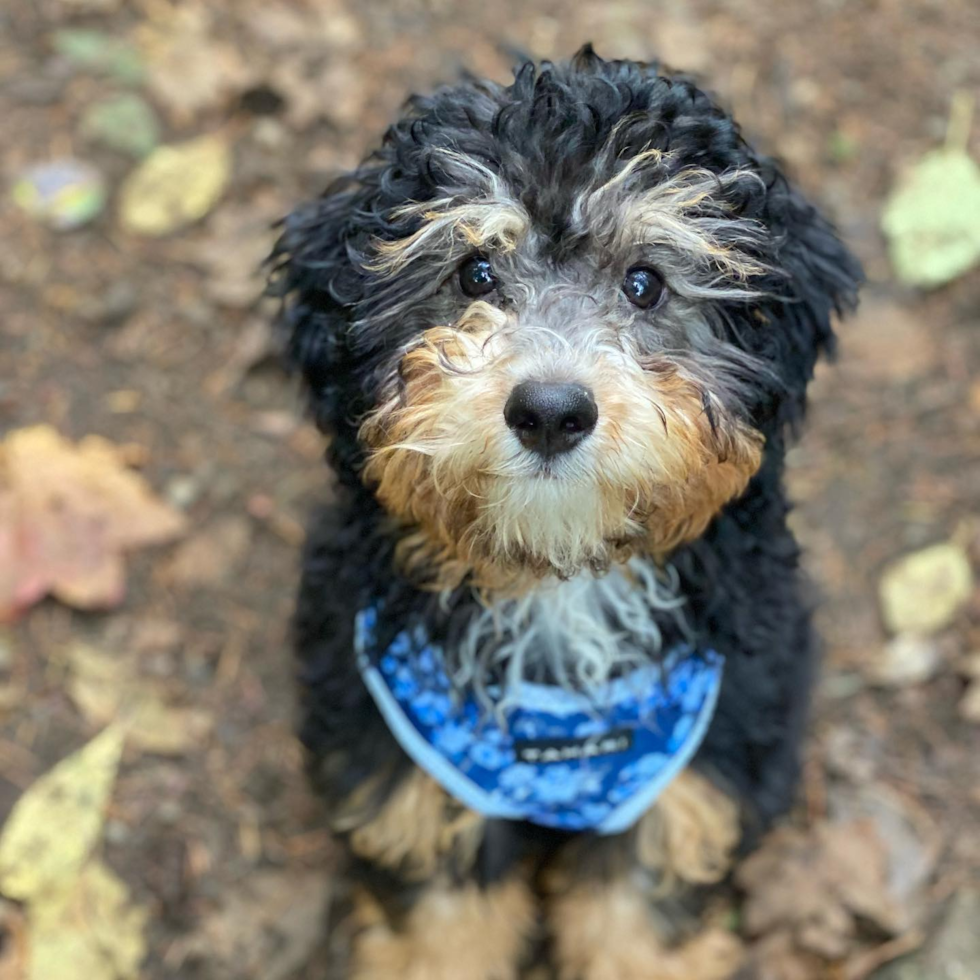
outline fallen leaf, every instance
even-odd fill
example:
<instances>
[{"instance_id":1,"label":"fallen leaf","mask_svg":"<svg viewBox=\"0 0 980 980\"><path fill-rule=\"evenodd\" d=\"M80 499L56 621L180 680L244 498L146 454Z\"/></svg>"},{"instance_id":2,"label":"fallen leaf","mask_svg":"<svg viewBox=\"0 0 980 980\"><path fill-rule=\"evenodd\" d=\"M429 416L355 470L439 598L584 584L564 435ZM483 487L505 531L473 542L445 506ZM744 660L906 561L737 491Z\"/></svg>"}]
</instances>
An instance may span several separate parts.
<instances>
[{"instance_id":1,"label":"fallen leaf","mask_svg":"<svg viewBox=\"0 0 980 980\"><path fill-rule=\"evenodd\" d=\"M952 621L960 607L969 599L972 591L972 575L968 558L963 546L944 542L906 556L888 567L881 576L879 591L883 617L886 627L894 633L930 634L942 629Z\"/></svg>"},{"instance_id":2,"label":"fallen leaf","mask_svg":"<svg viewBox=\"0 0 980 980\"><path fill-rule=\"evenodd\" d=\"M215 37L212 32L212 15L206 4L197 3L159 5L151 9L150 16L136 28L135 38L147 64L149 89L175 124L182 126L191 122L200 112L221 106L235 93L248 87L254 80L253 73L234 46Z\"/></svg>"},{"instance_id":3,"label":"fallen leaf","mask_svg":"<svg viewBox=\"0 0 980 980\"><path fill-rule=\"evenodd\" d=\"M68 604L83 609L109 607L121 601L124 588L123 552L134 548L170 540L184 531L185 519L153 496L142 478L125 467L121 451L106 440L91 435L74 446L47 426L12 431L0 445L0 621L12 618L49 592Z\"/></svg>"},{"instance_id":4,"label":"fallen leaf","mask_svg":"<svg viewBox=\"0 0 980 980\"><path fill-rule=\"evenodd\" d=\"M265 284L262 265L269 252L269 229L283 210L277 202L273 203L239 205L221 208L209 219L206 237L186 248L186 257L207 272L204 282L208 294L221 305L234 308L243 308L253 305L262 294Z\"/></svg>"},{"instance_id":5,"label":"fallen leaf","mask_svg":"<svg viewBox=\"0 0 980 980\"><path fill-rule=\"evenodd\" d=\"M886 856L888 893L894 902L908 910L910 920L914 911L922 906L921 896L935 869L943 844L941 833L926 809L914 799L900 794L887 784L879 781L868 780L849 786L833 783L828 794L829 812L834 823L850 823L865 819L871 821Z\"/></svg>"},{"instance_id":6,"label":"fallen leaf","mask_svg":"<svg viewBox=\"0 0 980 980\"><path fill-rule=\"evenodd\" d=\"M12 198L18 206L56 230L67 231L83 226L99 215L104 207L106 199L105 181L101 173L92 165L72 158L67 158L30 167L16 178L11 191Z\"/></svg>"},{"instance_id":7,"label":"fallen leaf","mask_svg":"<svg viewBox=\"0 0 980 980\"><path fill-rule=\"evenodd\" d=\"M967 153L960 150L940 149L925 155L912 169L886 202L881 221L883 230L889 241L890 256L897 275L902 281L918 286L935 287L954 280L980 261L980 169Z\"/></svg>"},{"instance_id":8,"label":"fallen leaf","mask_svg":"<svg viewBox=\"0 0 980 980\"><path fill-rule=\"evenodd\" d=\"M156 145L159 139L159 125L152 109L144 99L132 93L125 93L97 102L88 108L82 118L81 133L85 138L123 153L139 158L146 156Z\"/></svg>"},{"instance_id":9,"label":"fallen leaf","mask_svg":"<svg viewBox=\"0 0 980 980\"><path fill-rule=\"evenodd\" d=\"M227 142L219 136L203 136L183 143L163 146L152 152L137 169L126 178L120 190L120 220L125 231L148 236L162 236L198 221L208 213L221 197L231 176L232 156Z\"/></svg>"},{"instance_id":10,"label":"fallen leaf","mask_svg":"<svg viewBox=\"0 0 980 980\"><path fill-rule=\"evenodd\" d=\"M912 955L885 966L873 975L876 980L975 980L980 959L980 930L976 927L980 918L980 892L975 885L964 884L956 890L944 909L939 923L933 927L919 950ZM844 980L851 980L845 975Z\"/></svg>"},{"instance_id":11,"label":"fallen leaf","mask_svg":"<svg viewBox=\"0 0 980 980\"><path fill-rule=\"evenodd\" d=\"M304 47L309 44L315 27L310 18L306 9L302 11L277 0L261 0L257 3L253 2L244 5L244 23L262 44L274 48Z\"/></svg>"},{"instance_id":12,"label":"fallen leaf","mask_svg":"<svg viewBox=\"0 0 980 980\"><path fill-rule=\"evenodd\" d=\"M225 581L245 557L251 543L252 531L248 520L235 516L227 516L217 521L210 527L186 541L178 548L163 574L167 583L184 588L217 585Z\"/></svg>"},{"instance_id":13,"label":"fallen leaf","mask_svg":"<svg viewBox=\"0 0 980 980\"><path fill-rule=\"evenodd\" d=\"M859 926L873 926L884 936L898 935L905 927L908 913L889 896L887 856L870 819L847 823L818 825L809 833L787 827L770 834L760 849L748 858L736 872L736 883L747 893L743 909L744 928L751 938L783 930L791 933L796 949L832 960L840 959L860 948Z\"/></svg>"},{"instance_id":14,"label":"fallen leaf","mask_svg":"<svg viewBox=\"0 0 980 980\"><path fill-rule=\"evenodd\" d=\"M140 966L146 955L145 929L148 918L147 911L133 902L126 886L110 868L98 861L92 861L83 869L71 888L51 898L31 904L28 911L30 960L29 980L138 980Z\"/></svg>"},{"instance_id":15,"label":"fallen leaf","mask_svg":"<svg viewBox=\"0 0 980 980\"><path fill-rule=\"evenodd\" d=\"M225 895L222 906L204 918L195 932L179 943L180 952L187 958L208 964L206 975L213 980L237 980L244 976L261 976L263 980L286 980L305 964L324 937L330 889L329 876L318 872L300 874L277 871L263 871L252 875Z\"/></svg>"},{"instance_id":16,"label":"fallen leaf","mask_svg":"<svg viewBox=\"0 0 980 980\"><path fill-rule=\"evenodd\" d=\"M865 674L874 684L884 687L906 687L927 682L937 674L943 661L939 644L933 637L899 634L874 653L869 659L865 667Z\"/></svg>"},{"instance_id":17,"label":"fallen leaf","mask_svg":"<svg viewBox=\"0 0 980 980\"><path fill-rule=\"evenodd\" d=\"M285 119L294 129L303 131L321 119L327 119L337 126L354 126L362 117L367 104L367 91L360 82L360 76L353 66L343 61L336 61L323 68L318 64L305 64L301 61L282 61L273 68L269 80L272 87L285 101Z\"/></svg>"},{"instance_id":18,"label":"fallen leaf","mask_svg":"<svg viewBox=\"0 0 980 980\"><path fill-rule=\"evenodd\" d=\"M0 891L9 898L33 902L72 883L77 877L101 834L107 805L115 782L123 745L123 734L120 728L111 725L86 745L34 782L16 803L0 835Z\"/></svg>"},{"instance_id":19,"label":"fallen leaf","mask_svg":"<svg viewBox=\"0 0 980 980\"><path fill-rule=\"evenodd\" d=\"M75 644L68 653L68 661L71 672L67 685L69 695L88 720L95 724L117 723L124 731L126 743L144 751L164 755L179 755L202 744L210 732L213 721L211 715L202 709L173 706L162 681L139 677L131 664L120 658L83 644Z\"/></svg>"},{"instance_id":20,"label":"fallen leaf","mask_svg":"<svg viewBox=\"0 0 980 980\"><path fill-rule=\"evenodd\" d=\"M138 52L127 42L104 32L88 29L64 29L55 33L52 39L54 50L60 55L79 68L111 75L125 83L138 84L143 80L145 72L142 60Z\"/></svg>"},{"instance_id":21,"label":"fallen leaf","mask_svg":"<svg viewBox=\"0 0 980 980\"><path fill-rule=\"evenodd\" d=\"M285 49L310 49L320 57L326 51L352 51L362 45L364 31L360 23L344 0L320 0L315 4L292 5L276 0L243 0L239 8L243 23L263 46Z\"/></svg>"}]
</instances>

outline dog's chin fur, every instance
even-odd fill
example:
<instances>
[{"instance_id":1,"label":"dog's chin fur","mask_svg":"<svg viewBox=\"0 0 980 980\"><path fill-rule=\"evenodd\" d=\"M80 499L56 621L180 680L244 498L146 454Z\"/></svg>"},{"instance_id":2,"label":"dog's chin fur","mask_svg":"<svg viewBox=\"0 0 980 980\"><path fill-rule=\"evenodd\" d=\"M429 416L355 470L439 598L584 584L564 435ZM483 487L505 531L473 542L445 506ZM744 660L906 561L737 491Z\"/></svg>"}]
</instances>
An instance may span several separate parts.
<instances>
[{"instance_id":1,"label":"dog's chin fur","mask_svg":"<svg viewBox=\"0 0 980 980\"><path fill-rule=\"evenodd\" d=\"M663 555L698 535L727 500L742 492L761 461L763 440L679 363L667 357L643 359L626 341L600 325L580 332L574 339L544 331L526 331L518 338L511 321L485 303L474 303L456 326L428 330L398 361L390 395L363 423L360 435L372 450L363 475L386 508L409 528L399 553L405 567L430 588L445 589L467 578L479 589L501 593L521 592L536 580L551 577L568 578L587 568L599 572L636 554ZM546 461L524 449L504 421L503 408L510 391L521 379L539 377L574 379L591 387L600 411L596 431L570 452Z\"/></svg>"}]
</instances>

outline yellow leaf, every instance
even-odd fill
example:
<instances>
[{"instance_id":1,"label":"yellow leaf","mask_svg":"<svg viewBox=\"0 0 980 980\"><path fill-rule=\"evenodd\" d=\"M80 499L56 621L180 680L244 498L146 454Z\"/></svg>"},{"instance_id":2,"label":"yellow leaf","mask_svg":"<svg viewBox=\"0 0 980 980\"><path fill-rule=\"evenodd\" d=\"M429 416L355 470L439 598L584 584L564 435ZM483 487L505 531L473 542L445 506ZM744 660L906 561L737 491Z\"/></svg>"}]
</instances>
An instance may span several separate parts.
<instances>
[{"instance_id":1,"label":"yellow leaf","mask_svg":"<svg viewBox=\"0 0 980 980\"><path fill-rule=\"evenodd\" d=\"M203 218L220 198L231 176L231 152L227 143L218 136L204 136L183 143L159 147L125 180L120 191L120 220L125 230L147 236L163 236Z\"/></svg>"},{"instance_id":2,"label":"yellow leaf","mask_svg":"<svg viewBox=\"0 0 980 980\"><path fill-rule=\"evenodd\" d=\"M980 168L965 152L945 149L930 152L918 162L886 203L882 216L882 227L889 241L891 259L899 279L914 285L936 287L955 279L980 261Z\"/></svg>"},{"instance_id":3,"label":"yellow leaf","mask_svg":"<svg viewBox=\"0 0 980 980\"><path fill-rule=\"evenodd\" d=\"M117 774L123 743L123 733L112 725L74 754L63 760L33 784L16 803L0 835L0 891L8 897L23 901L32 901L46 892L63 889L75 879L101 834L107 805Z\"/></svg>"},{"instance_id":4,"label":"yellow leaf","mask_svg":"<svg viewBox=\"0 0 980 980\"><path fill-rule=\"evenodd\" d=\"M29 980L137 980L140 965L146 955L145 930L148 915L144 909L133 904L125 884L101 861L92 861L84 869L72 888L32 904L29 909Z\"/></svg>"},{"instance_id":5,"label":"yellow leaf","mask_svg":"<svg viewBox=\"0 0 980 980\"><path fill-rule=\"evenodd\" d=\"M973 584L970 563L965 551L961 546L953 543L938 544L906 556L886 568L879 583L879 590L884 623L892 632L919 635L935 633L948 625L971 596Z\"/></svg>"}]
</instances>

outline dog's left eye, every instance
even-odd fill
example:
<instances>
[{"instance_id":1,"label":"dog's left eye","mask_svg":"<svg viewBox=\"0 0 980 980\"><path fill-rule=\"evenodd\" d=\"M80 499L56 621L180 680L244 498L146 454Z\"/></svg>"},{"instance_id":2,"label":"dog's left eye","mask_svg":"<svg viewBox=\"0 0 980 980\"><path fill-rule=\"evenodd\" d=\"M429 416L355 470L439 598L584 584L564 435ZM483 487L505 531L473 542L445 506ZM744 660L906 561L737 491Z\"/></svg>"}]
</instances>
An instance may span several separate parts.
<instances>
[{"instance_id":1,"label":"dog's left eye","mask_svg":"<svg viewBox=\"0 0 980 980\"><path fill-rule=\"evenodd\" d=\"M459 269L459 285L466 296L473 297L484 295L490 292L496 287L497 283L490 261L483 256L477 255L469 258L463 262Z\"/></svg>"},{"instance_id":2,"label":"dog's left eye","mask_svg":"<svg viewBox=\"0 0 980 980\"><path fill-rule=\"evenodd\" d=\"M657 303L664 290L664 282L660 275L653 269L643 266L636 266L627 271L622 286L623 291L632 304L642 309L648 309Z\"/></svg>"}]
</instances>

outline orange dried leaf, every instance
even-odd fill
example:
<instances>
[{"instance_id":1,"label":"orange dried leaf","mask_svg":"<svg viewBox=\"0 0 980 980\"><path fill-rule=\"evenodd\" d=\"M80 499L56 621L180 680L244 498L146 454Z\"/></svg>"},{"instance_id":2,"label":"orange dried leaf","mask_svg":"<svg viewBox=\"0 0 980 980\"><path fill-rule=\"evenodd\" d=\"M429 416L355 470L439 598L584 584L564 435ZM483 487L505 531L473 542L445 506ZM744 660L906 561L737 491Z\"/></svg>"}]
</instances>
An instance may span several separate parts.
<instances>
[{"instance_id":1,"label":"orange dried leaf","mask_svg":"<svg viewBox=\"0 0 980 980\"><path fill-rule=\"evenodd\" d=\"M0 621L9 620L49 593L72 606L85 609L110 607L120 602L124 591L124 552L142 546L164 542L181 534L186 524L183 516L156 498L141 477L126 468L121 450L100 437L88 436L75 446L49 427L40 426L12 431L0 445Z\"/></svg>"}]
</instances>

